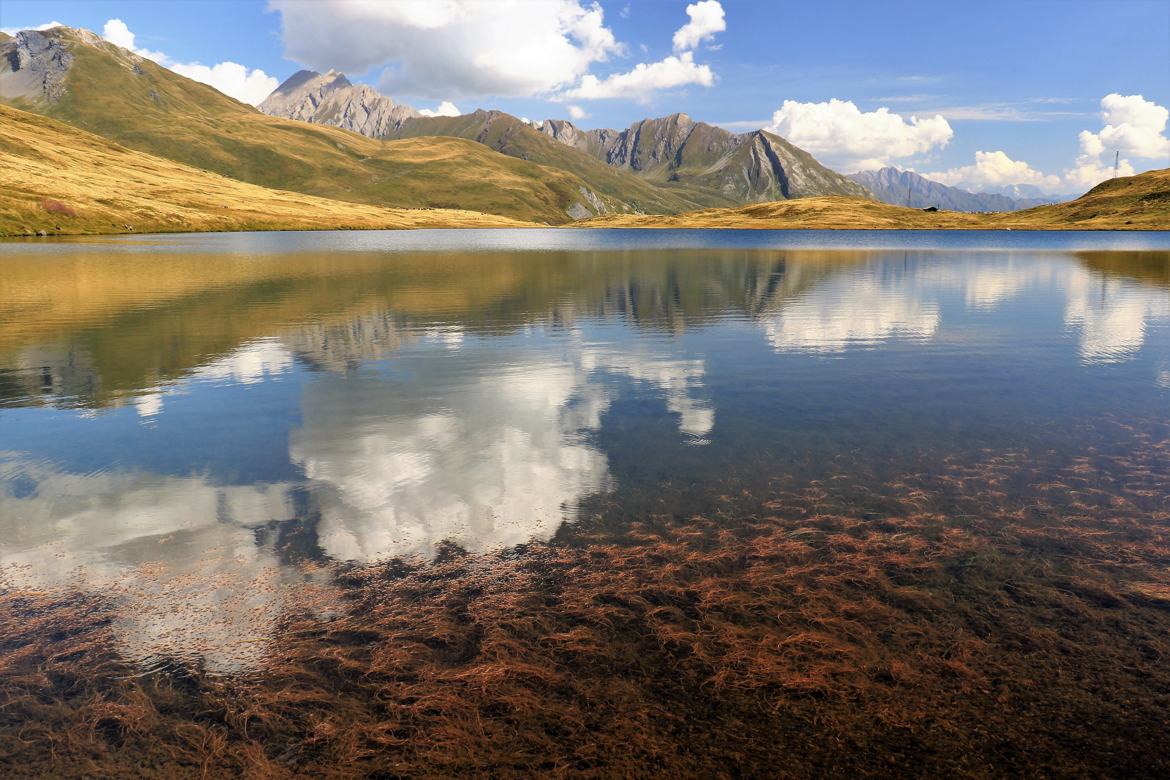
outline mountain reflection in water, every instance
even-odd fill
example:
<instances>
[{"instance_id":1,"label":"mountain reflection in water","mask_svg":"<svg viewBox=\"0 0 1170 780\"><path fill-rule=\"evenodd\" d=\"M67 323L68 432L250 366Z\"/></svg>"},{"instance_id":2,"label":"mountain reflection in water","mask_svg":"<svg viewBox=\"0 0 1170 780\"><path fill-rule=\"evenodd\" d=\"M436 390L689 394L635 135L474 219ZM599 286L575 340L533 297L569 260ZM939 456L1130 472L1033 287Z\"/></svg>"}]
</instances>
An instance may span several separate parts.
<instances>
[{"instance_id":1,"label":"mountain reflection in water","mask_svg":"<svg viewBox=\"0 0 1170 780\"><path fill-rule=\"evenodd\" d=\"M119 604L116 632L127 656L145 661L196 655L223 672L258 664L266 637L288 607L321 611L328 587L322 564L433 557L447 544L476 554L553 538L582 516L603 522L607 506L686 517L693 501L714 501L727 474L751 481L781 474L824 480L850 463L881 462L894 471L973 449L1021 441L1064 447L1076 433L1052 431L1061 421L1121 408L1136 416L1155 413L1170 384L1170 311L1165 252L802 250L645 250L219 253L113 252L64 244L53 254L0 253L0 575L9 589L83 589L108 594ZM954 436L961 423L974 432L968 442Z\"/></svg>"}]
</instances>

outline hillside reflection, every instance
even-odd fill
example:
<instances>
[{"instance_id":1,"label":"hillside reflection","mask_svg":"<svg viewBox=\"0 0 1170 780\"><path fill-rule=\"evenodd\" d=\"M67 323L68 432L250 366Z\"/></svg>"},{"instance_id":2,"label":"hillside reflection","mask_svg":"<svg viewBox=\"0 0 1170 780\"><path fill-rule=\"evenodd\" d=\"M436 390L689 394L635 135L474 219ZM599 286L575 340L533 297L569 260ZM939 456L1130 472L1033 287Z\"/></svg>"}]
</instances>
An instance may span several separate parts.
<instances>
[{"instance_id":1,"label":"hillside reflection","mask_svg":"<svg viewBox=\"0 0 1170 780\"><path fill-rule=\"evenodd\" d=\"M1166 252L1081 252L1075 260L1029 253L1006 262L969 255L943 269L922 264L922 254L864 251L685 251L419 254L388 257L376 253L239 257L190 254L148 257L93 253L62 257L4 258L0 289L0 405L48 404L99 408L130 403L135 396L184 378L258 370L228 363L242 359L280 360L295 359L315 369L337 371L382 358L428 333L459 339L464 334L502 335L537 324L568 328L581 318L617 320L640 329L676 334L732 316L757 321L775 349L834 352L852 344L902 336L927 340L940 323L937 302L921 297L930 284L962 288L971 307L989 309L1032 284L1056 284L1066 292L1066 322L1083 334L1085 360L1113 359L1138 345L1147 322L1167 318L1168 261ZM254 345L263 342L275 352L259 359ZM881 277L864 269L882 261Z\"/></svg>"},{"instance_id":2,"label":"hillside reflection","mask_svg":"<svg viewBox=\"0 0 1170 780\"><path fill-rule=\"evenodd\" d=\"M127 396L189 375L261 339L277 340L307 365L332 370L383 357L425 333L503 335L534 325L569 327L580 318L619 319L638 328L669 333L717 320L730 312L756 313L771 310L842 266L865 261L864 253L784 252L687 252L470 253L391 256L356 253L343 256L301 255L239 259L188 254L148 258L123 255L87 255L66 259L5 259L0 284L0 310L11 315L0 320L0 396L7 405L45 402L98 407L124 403Z\"/></svg>"},{"instance_id":3,"label":"hillside reflection","mask_svg":"<svg viewBox=\"0 0 1170 780\"><path fill-rule=\"evenodd\" d=\"M1145 385L1170 386L1170 354L1153 332L1170 324L1170 257L1163 253L638 250L611 252L221 255L70 254L0 259L0 580L7 587L111 592L123 607L113 628L129 656L144 660L193 655L219 671L255 666L283 613L307 607L304 588L325 588L316 565L433 557L448 544L477 554L550 538L600 500L634 488L655 500L679 495L670 464L717 463L726 472L769 469L758 453L834 447L878 416L917 415L931 404L960 396L1001 363L1025 372L1035 356L1089 387L1094 367L1129 366ZM976 412L1025 422L1036 411L988 396ZM930 440L923 453L954 445L925 423L893 439ZM709 473L696 466L678 481L699 494ZM865 392L887 366L885 406ZM877 434L863 444L885 457L889 439ZM939 405L932 412L948 424L957 412ZM1017 386L1042 385L1046 377L1026 374Z\"/></svg>"}]
</instances>

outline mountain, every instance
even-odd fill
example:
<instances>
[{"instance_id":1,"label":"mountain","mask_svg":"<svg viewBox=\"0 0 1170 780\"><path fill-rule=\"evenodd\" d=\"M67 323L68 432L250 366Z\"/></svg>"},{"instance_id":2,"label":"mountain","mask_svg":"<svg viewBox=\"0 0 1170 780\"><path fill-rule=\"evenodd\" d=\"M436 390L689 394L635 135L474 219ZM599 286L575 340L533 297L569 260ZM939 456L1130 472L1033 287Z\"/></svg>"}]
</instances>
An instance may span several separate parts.
<instances>
[{"instance_id":1,"label":"mountain","mask_svg":"<svg viewBox=\"0 0 1170 780\"><path fill-rule=\"evenodd\" d=\"M718 209L710 209L670 216L630 215L609 215L588 220L585 225L600 227L734 228L780 229L841 229L1112 230L1170 230L1170 168L1105 181L1075 200L1018 211L980 214L941 211L933 212L848 197L818 197ZM1166 260L1160 256L1152 262L1164 265Z\"/></svg>"},{"instance_id":2,"label":"mountain","mask_svg":"<svg viewBox=\"0 0 1170 780\"><path fill-rule=\"evenodd\" d=\"M311 71L301 71L284 82L259 107L261 111L279 117L341 127L381 140L446 136L474 141L502 154L567 171L587 182L599 198L592 209L576 209L574 215L584 217L601 210L670 213L708 205L730 205L734 202L705 192L691 192L683 186L660 187L622 171L617 171L585 154L581 154L549 139L520 119L500 111L479 110L457 117L424 117L363 85L354 86L342 75L332 71L324 75ZM362 106L373 107L383 120L368 122ZM388 106L405 110L393 116Z\"/></svg>"},{"instance_id":3,"label":"mountain","mask_svg":"<svg viewBox=\"0 0 1170 780\"><path fill-rule=\"evenodd\" d=\"M1048 204L1070 200L1077 196L1074 194L1053 194L1045 191L1034 185L1022 184L1011 184L987 187L984 192L992 194L998 194L1018 200L1033 201L1038 205Z\"/></svg>"},{"instance_id":4,"label":"mountain","mask_svg":"<svg viewBox=\"0 0 1170 780\"><path fill-rule=\"evenodd\" d=\"M49 234L279 229L388 228L469 226L484 227L528 224L476 212L423 209L390 209L264 188L126 148L62 122L0 104L0 235L31 235L41 230Z\"/></svg>"},{"instance_id":5,"label":"mountain","mask_svg":"<svg viewBox=\"0 0 1170 780\"><path fill-rule=\"evenodd\" d=\"M557 225L580 216L637 209L644 204L624 200L619 193L600 192L589 182L570 172L499 154L468 140L427 138L388 142L332 127L268 116L203 84L188 79L83 30L59 27L41 31L25 31L0 39L0 99L18 108L64 121L129 148L272 189L288 190L332 199L392 207L454 207Z\"/></svg>"},{"instance_id":6,"label":"mountain","mask_svg":"<svg viewBox=\"0 0 1170 780\"><path fill-rule=\"evenodd\" d=\"M968 212L1002 212L1015 211L1054 202L1054 198L1047 199L1039 198L1019 199L996 193L975 193L942 184L924 177L912 171L905 171L892 167L886 167L876 171L868 171L850 174L849 178L867 188L885 203L916 208L936 207L942 210Z\"/></svg>"},{"instance_id":7,"label":"mountain","mask_svg":"<svg viewBox=\"0 0 1170 780\"><path fill-rule=\"evenodd\" d=\"M732 205L737 201L706 189L677 182L651 182L629 171L614 168L597 159L549 138L522 120L502 111L481 109L469 114L453 117L415 118L405 122L388 137L397 139L448 136L472 140L505 155L536 162L570 172L589 182L599 193L625 197L637 206L634 211L649 213L672 213L712 205Z\"/></svg>"},{"instance_id":8,"label":"mountain","mask_svg":"<svg viewBox=\"0 0 1170 780\"><path fill-rule=\"evenodd\" d=\"M872 197L865 188L820 164L813 156L776 135L763 130L737 134L703 122L697 122L685 114L677 113L663 118L643 120L624 130L582 130L565 120L545 120L540 131L559 142L587 153L613 167L632 171L651 181L678 183L715 192L738 203L745 203L827 195L845 195L865 198Z\"/></svg>"},{"instance_id":9,"label":"mountain","mask_svg":"<svg viewBox=\"0 0 1170 780\"><path fill-rule=\"evenodd\" d=\"M812 156L779 137L763 131L737 135L678 113L661 119L646 119L625 131L578 129L566 120L547 120L537 127L501 111L479 110L459 117L409 117L396 122L359 130L374 138L393 139L442 135L474 140L504 154L570 171L595 185L597 191L615 196L625 192L638 206L637 211L665 213L707 206L726 206L748 202L830 194L868 196L863 188L819 164ZM276 116L358 129L345 123L335 106L347 101L356 88L342 74L302 71L285 82L259 108ZM390 97L378 96L393 106ZM366 94L378 95L366 86Z\"/></svg>"},{"instance_id":10,"label":"mountain","mask_svg":"<svg viewBox=\"0 0 1170 780\"><path fill-rule=\"evenodd\" d=\"M421 115L411 107L396 102L365 85L352 85L344 75L332 70L325 74L303 70L296 73L277 88L258 108L266 114L304 121L335 126L374 138L385 138L404 121Z\"/></svg>"}]
</instances>

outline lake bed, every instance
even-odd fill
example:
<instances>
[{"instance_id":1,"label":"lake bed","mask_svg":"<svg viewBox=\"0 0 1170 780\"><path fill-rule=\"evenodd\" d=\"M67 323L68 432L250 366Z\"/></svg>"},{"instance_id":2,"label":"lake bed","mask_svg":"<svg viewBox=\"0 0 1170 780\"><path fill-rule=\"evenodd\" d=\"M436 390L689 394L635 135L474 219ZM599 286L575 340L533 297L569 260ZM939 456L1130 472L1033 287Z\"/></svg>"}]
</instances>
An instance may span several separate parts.
<instances>
[{"instance_id":1,"label":"lake bed","mask_svg":"<svg viewBox=\"0 0 1170 780\"><path fill-rule=\"evenodd\" d=\"M123 770L144 756L156 766L223 771L424 774L662 771L799 775L864 771L875 750L911 774L1020 772L1157 775L1170 691L1170 339L1170 238L1167 234L704 231L494 230L148 236L0 244L0 663L3 669L0 752L26 764Z\"/></svg>"}]
</instances>

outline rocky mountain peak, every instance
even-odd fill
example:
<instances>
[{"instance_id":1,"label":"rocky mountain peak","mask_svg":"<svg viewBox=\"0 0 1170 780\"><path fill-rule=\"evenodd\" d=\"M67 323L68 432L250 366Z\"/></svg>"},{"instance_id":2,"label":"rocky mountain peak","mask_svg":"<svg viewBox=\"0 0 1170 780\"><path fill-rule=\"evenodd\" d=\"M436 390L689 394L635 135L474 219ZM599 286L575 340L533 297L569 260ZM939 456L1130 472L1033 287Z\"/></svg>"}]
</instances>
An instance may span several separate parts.
<instances>
[{"instance_id":1,"label":"rocky mountain peak","mask_svg":"<svg viewBox=\"0 0 1170 780\"><path fill-rule=\"evenodd\" d=\"M56 27L45 30L26 30L0 41L0 98L7 99L22 98L36 101L43 100L54 102L65 93L65 78L74 59L64 32L80 33L69 28Z\"/></svg>"},{"instance_id":2,"label":"rocky mountain peak","mask_svg":"<svg viewBox=\"0 0 1170 780\"><path fill-rule=\"evenodd\" d=\"M687 114L682 112L677 112L657 120L643 120L646 121L654 121L666 123L670 125L682 127L689 127L695 124L694 120Z\"/></svg>"},{"instance_id":3,"label":"rocky mountain peak","mask_svg":"<svg viewBox=\"0 0 1170 780\"><path fill-rule=\"evenodd\" d=\"M581 131L568 120L547 119L537 128L540 132L568 146L576 146L578 141L581 137Z\"/></svg>"},{"instance_id":4,"label":"rocky mountain peak","mask_svg":"<svg viewBox=\"0 0 1170 780\"><path fill-rule=\"evenodd\" d=\"M871 197L865 188L822 166L811 155L764 131L737 134L694 119L680 112L657 118L642 119L624 130L604 129L583 131L565 120L546 120L541 129L545 135L600 159L614 167L626 168L652 180L689 184L715 191L732 202L747 202L829 194Z\"/></svg>"},{"instance_id":5,"label":"rocky mountain peak","mask_svg":"<svg viewBox=\"0 0 1170 780\"><path fill-rule=\"evenodd\" d=\"M328 124L376 138L385 137L408 119L420 115L409 106L399 104L364 84L353 85L344 74L332 69L324 74L309 70L302 70L292 75L259 105L259 110L270 115L321 124Z\"/></svg>"}]
</instances>

